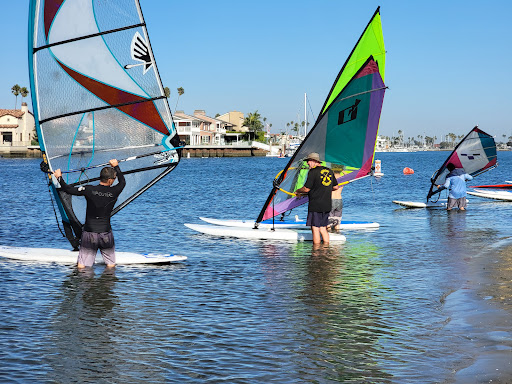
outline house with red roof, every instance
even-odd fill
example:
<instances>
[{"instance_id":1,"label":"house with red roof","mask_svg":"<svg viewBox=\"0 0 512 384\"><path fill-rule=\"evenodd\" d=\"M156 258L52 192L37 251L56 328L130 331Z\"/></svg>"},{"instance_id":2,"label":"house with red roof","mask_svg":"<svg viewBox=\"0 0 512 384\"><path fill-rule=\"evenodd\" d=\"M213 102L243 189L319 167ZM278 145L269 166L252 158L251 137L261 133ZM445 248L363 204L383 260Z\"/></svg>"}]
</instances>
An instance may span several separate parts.
<instances>
[{"instance_id":1,"label":"house with red roof","mask_svg":"<svg viewBox=\"0 0 512 384\"><path fill-rule=\"evenodd\" d=\"M30 146L31 142L34 137L35 120L33 114L29 112L27 104L23 102L20 110L14 109L0 109L0 147L5 146Z\"/></svg>"}]
</instances>

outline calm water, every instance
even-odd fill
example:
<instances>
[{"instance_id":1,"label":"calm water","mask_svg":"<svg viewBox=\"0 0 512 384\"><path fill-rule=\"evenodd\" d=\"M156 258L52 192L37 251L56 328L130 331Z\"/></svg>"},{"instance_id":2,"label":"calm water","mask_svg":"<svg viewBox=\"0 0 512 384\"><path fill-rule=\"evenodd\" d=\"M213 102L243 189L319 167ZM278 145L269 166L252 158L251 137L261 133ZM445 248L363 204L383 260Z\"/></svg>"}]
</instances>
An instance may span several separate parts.
<instances>
[{"instance_id":1,"label":"calm water","mask_svg":"<svg viewBox=\"0 0 512 384\"><path fill-rule=\"evenodd\" d=\"M467 213L439 210L406 210L392 204L392 199L424 201L432 172L443 162L448 152L378 153L385 177L347 185L343 192L345 219L379 221L381 228L373 232L346 231L347 244L314 249L311 244L211 238L196 234L182 225L186 222L199 222L198 215L222 218L255 218L271 187L272 178L287 162L276 158L238 158L184 159L177 169L113 218L117 250L170 252L189 256L184 264L168 266L119 267L110 272L99 266L88 272L79 272L72 266L26 263L0 259L0 382L77 383L193 383L204 382L253 383L424 383L453 382L455 371L470 365L478 351L471 324L464 319L466 309L486 311L486 303L472 289L471 262L508 245L512 204L472 199ZM0 245L69 248L58 229L38 159L0 159ZM474 183L500 183L511 178L512 152L499 152L500 167L480 176ZM412 177L401 174L406 165L416 170Z\"/></svg>"}]
</instances>

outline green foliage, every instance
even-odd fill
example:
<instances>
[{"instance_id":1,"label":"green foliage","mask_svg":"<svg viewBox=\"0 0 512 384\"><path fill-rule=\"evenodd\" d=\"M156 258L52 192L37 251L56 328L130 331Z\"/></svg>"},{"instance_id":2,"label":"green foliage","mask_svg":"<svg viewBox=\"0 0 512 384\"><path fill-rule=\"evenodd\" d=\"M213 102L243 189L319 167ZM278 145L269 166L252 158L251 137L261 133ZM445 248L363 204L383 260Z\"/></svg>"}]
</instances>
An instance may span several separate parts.
<instances>
[{"instance_id":1,"label":"green foliage","mask_svg":"<svg viewBox=\"0 0 512 384\"><path fill-rule=\"evenodd\" d=\"M21 87L17 84L16 84L11 88L11 92L15 95L16 98L15 103L15 110L17 107L17 98L21 91Z\"/></svg>"},{"instance_id":2,"label":"green foliage","mask_svg":"<svg viewBox=\"0 0 512 384\"><path fill-rule=\"evenodd\" d=\"M257 110L253 113L249 113L247 117L244 119L243 126L247 127L251 130L255 132L259 132L263 130L263 124L260 119L261 119L261 115L259 114Z\"/></svg>"},{"instance_id":3,"label":"green foliage","mask_svg":"<svg viewBox=\"0 0 512 384\"><path fill-rule=\"evenodd\" d=\"M37 145L39 144L38 141L38 136L36 128L34 127L33 131L32 132L32 137L33 137L32 141L32 145ZM34 143L35 141L35 144Z\"/></svg>"},{"instance_id":4,"label":"green foliage","mask_svg":"<svg viewBox=\"0 0 512 384\"><path fill-rule=\"evenodd\" d=\"M256 141L264 143L265 141L265 132L261 131L257 131L259 132L255 132L255 141Z\"/></svg>"},{"instance_id":5,"label":"green foliage","mask_svg":"<svg viewBox=\"0 0 512 384\"><path fill-rule=\"evenodd\" d=\"M175 107L175 112L177 109L177 107L180 96L182 96L184 93L184 89L183 87L179 87L178 89L177 87L178 95L178 96Z\"/></svg>"},{"instance_id":6,"label":"green foliage","mask_svg":"<svg viewBox=\"0 0 512 384\"><path fill-rule=\"evenodd\" d=\"M169 98L170 97L171 93L170 89L168 87L164 87L164 94L166 98Z\"/></svg>"}]
</instances>

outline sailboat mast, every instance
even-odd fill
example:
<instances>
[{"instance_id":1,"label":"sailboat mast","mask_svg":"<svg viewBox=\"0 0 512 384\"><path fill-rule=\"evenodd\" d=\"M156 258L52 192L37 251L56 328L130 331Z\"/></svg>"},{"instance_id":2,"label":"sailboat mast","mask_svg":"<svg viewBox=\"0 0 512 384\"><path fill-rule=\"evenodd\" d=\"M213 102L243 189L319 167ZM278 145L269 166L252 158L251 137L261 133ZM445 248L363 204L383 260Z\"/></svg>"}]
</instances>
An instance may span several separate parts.
<instances>
[{"instance_id":1,"label":"sailboat mast","mask_svg":"<svg viewBox=\"0 0 512 384\"><path fill-rule=\"evenodd\" d=\"M305 93L304 102L304 114L305 128L304 137L308 136L307 135L307 102L307 93Z\"/></svg>"}]
</instances>

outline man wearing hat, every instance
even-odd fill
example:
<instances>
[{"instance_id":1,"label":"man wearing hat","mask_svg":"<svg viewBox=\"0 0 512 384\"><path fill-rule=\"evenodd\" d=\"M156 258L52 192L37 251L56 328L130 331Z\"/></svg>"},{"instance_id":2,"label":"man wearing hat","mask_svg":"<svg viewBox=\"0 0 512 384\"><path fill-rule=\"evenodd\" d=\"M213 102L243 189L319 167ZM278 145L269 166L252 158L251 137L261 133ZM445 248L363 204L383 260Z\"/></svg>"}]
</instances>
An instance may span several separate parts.
<instances>
[{"instance_id":1,"label":"man wearing hat","mask_svg":"<svg viewBox=\"0 0 512 384\"><path fill-rule=\"evenodd\" d=\"M333 171L329 168L321 165L320 158L318 153L310 153L305 159L310 169L305 183L303 187L295 191L296 196L307 194L309 198L307 225L311 226L313 237L313 244L319 244L323 238L324 243L329 243L329 235L327 229L329 214L331 210L331 192L339 188L335 177Z\"/></svg>"}]
</instances>

